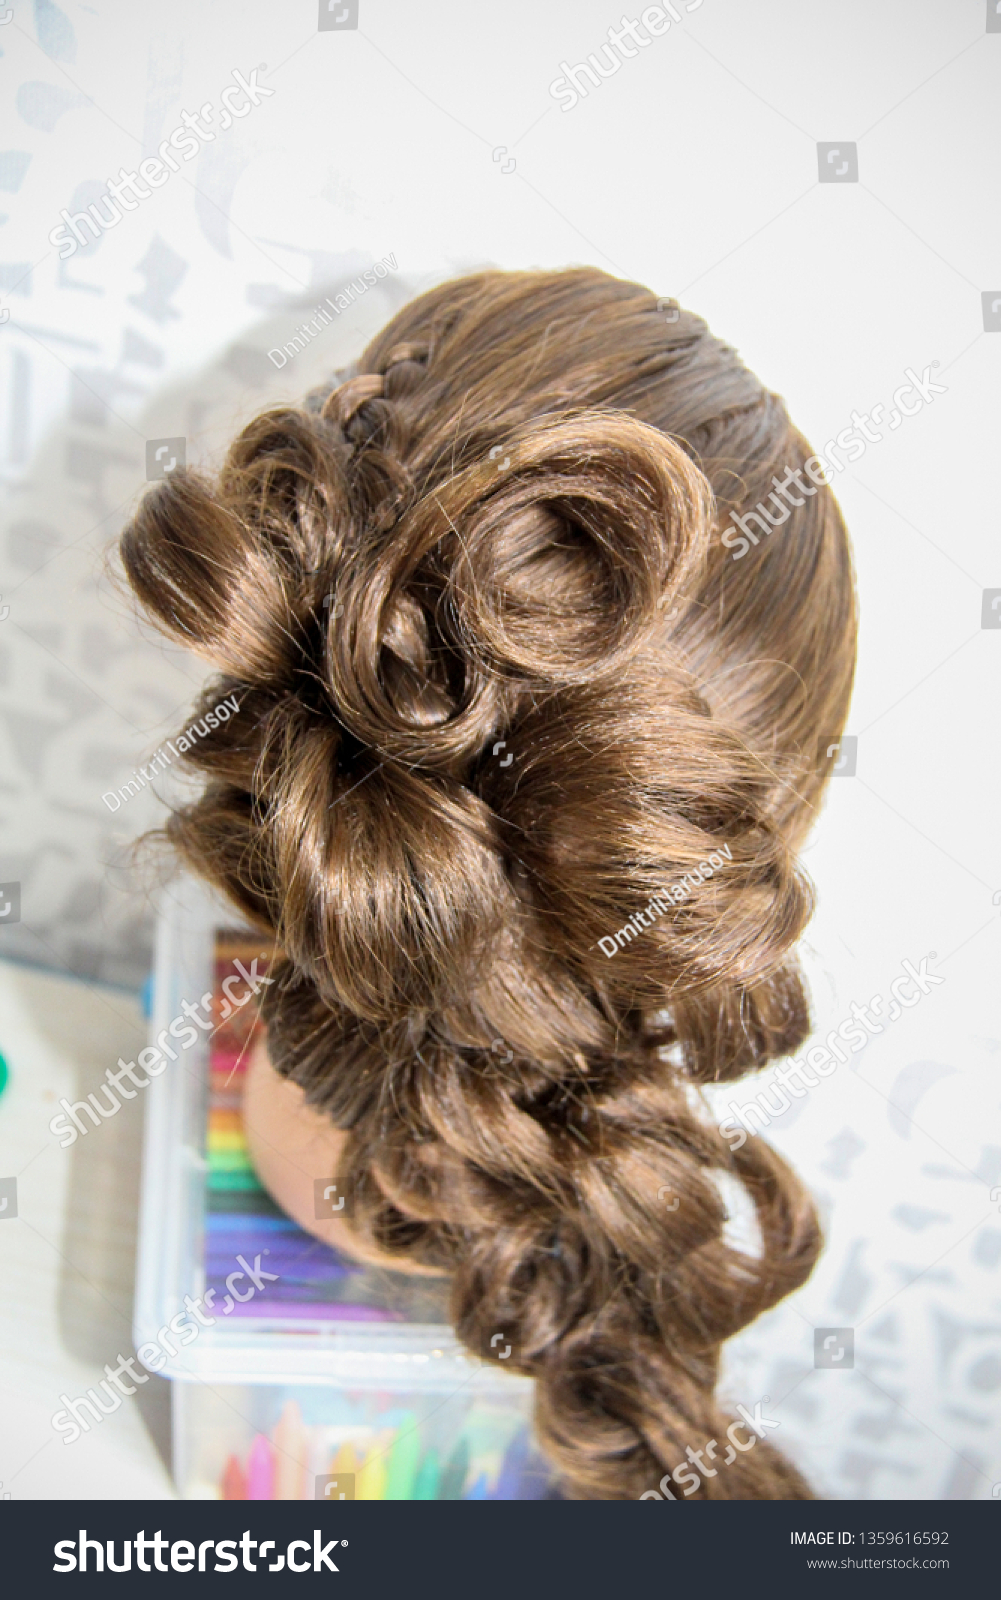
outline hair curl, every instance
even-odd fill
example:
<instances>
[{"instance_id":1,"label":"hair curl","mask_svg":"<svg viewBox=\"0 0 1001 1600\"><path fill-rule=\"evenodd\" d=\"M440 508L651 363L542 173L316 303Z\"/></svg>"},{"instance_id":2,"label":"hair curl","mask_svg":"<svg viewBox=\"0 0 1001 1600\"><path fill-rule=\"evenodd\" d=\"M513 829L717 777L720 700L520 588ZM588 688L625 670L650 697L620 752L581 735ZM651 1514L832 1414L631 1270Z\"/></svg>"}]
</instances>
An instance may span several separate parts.
<instances>
[{"instance_id":1,"label":"hair curl","mask_svg":"<svg viewBox=\"0 0 1001 1600\"><path fill-rule=\"evenodd\" d=\"M199 799L173 813L166 831L187 862L275 937L283 953L266 1006L270 1059L349 1135L341 1168L362 1242L451 1275L456 1333L479 1356L502 1328L516 1368L536 1379L538 1436L572 1498L633 1499L727 1423L713 1398L721 1343L806 1280L821 1247L814 1207L785 1162L757 1137L732 1152L702 1105L698 1085L735 1078L799 1047L810 1028L803 984L789 953L811 913L810 888L794 861L828 776L816 746L843 728L854 662L854 597L846 531L827 487L794 508L782 530L738 563L715 536L724 517L768 497L771 478L811 456L783 407L697 317L593 269L551 273L484 273L439 287L403 308L336 388L258 417L238 436L216 481L182 470L147 492L120 544L128 579L148 614L222 671L200 700L201 712L235 690L241 713L200 741L188 759L207 780ZM809 1486L768 1442L701 1482L698 1498L808 1498ZM694 893L608 957L600 945L661 890L725 845L731 859ZM760 1254L740 1252L725 1239L720 1176L740 1181L758 1213Z\"/></svg>"}]
</instances>

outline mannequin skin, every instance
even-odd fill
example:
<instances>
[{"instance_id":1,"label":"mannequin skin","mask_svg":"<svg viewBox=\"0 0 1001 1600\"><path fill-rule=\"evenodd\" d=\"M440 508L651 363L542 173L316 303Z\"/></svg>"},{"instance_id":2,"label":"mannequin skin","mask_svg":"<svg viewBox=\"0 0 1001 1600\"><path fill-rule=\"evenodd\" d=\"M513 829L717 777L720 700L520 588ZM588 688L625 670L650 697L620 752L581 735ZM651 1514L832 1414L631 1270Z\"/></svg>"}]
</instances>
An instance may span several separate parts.
<instances>
[{"instance_id":1,"label":"mannequin skin","mask_svg":"<svg viewBox=\"0 0 1001 1600\"><path fill-rule=\"evenodd\" d=\"M314 1203L314 1182L317 1177L335 1178L348 1133L335 1128L327 1115L307 1105L304 1091L275 1073L267 1053L266 1033L262 1032L248 1063L243 1106L243 1119L250 1157L260 1180L277 1204L303 1229L345 1255L364 1263L427 1276L439 1276L436 1272L366 1247L356 1237L348 1221L339 1216L316 1219Z\"/></svg>"}]
</instances>

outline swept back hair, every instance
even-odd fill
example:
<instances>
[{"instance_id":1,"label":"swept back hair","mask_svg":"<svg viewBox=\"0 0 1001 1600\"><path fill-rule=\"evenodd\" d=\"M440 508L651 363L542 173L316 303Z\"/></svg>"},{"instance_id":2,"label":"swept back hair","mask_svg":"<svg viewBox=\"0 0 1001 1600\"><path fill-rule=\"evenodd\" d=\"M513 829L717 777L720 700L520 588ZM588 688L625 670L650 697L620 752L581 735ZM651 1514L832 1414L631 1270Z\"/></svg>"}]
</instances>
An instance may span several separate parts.
<instances>
[{"instance_id":1,"label":"swept back hair","mask_svg":"<svg viewBox=\"0 0 1001 1600\"><path fill-rule=\"evenodd\" d=\"M703 1105L698 1085L731 1080L797 1048L810 1032L804 986L790 953L811 912L811 891L795 860L830 772L817 745L841 735L852 681L856 611L847 535L828 487L774 498L776 533L737 561L718 536L730 512L751 508L812 457L782 405L698 317L592 268L554 272L487 272L441 285L403 308L334 387L258 417L237 437L217 478L179 470L147 492L120 544L128 580L151 618L217 668L198 709L237 691L241 713L200 740L188 759L205 780L201 797L172 814L166 832L185 860L275 938L282 952L266 1007L270 1060L348 1135L339 1174L361 1245L449 1273L456 1334L480 1357L503 1329L512 1367L535 1378L537 1435L571 1498L636 1498L727 1425L714 1397L721 1343L806 1280L821 1247L814 1206L784 1161L756 1136L731 1149ZM698 1498L808 1498L797 1470L765 1440L699 1485ZM739 1183L756 1209L761 1248L755 1256L728 1242L721 1183ZM692 890L670 904L663 891L686 875Z\"/></svg>"}]
</instances>

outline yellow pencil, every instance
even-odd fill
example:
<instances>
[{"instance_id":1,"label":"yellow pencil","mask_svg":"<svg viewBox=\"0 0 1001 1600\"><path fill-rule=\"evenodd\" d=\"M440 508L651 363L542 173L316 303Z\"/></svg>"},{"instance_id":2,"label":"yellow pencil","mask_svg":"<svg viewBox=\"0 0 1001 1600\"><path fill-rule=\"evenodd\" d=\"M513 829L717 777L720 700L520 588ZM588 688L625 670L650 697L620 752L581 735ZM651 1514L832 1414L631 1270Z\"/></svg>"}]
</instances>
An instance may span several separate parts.
<instances>
[{"instance_id":1,"label":"yellow pencil","mask_svg":"<svg viewBox=\"0 0 1001 1600\"><path fill-rule=\"evenodd\" d=\"M358 1483L360 1471L360 1465L353 1441L348 1440L342 1443L331 1458L328 1470L330 1475L339 1479L343 1483L344 1477L352 1477L354 1486L353 1497L358 1498Z\"/></svg>"},{"instance_id":2,"label":"yellow pencil","mask_svg":"<svg viewBox=\"0 0 1001 1600\"><path fill-rule=\"evenodd\" d=\"M332 1459L329 1469L330 1475L349 1474L358 1475L359 1463L354 1443L350 1440L341 1444Z\"/></svg>"},{"instance_id":3,"label":"yellow pencil","mask_svg":"<svg viewBox=\"0 0 1001 1600\"><path fill-rule=\"evenodd\" d=\"M383 1500L385 1496L389 1454L395 1430L383 1430L373 1441L366 1455L356 1482L356 1498L360 1500Z\"/></svg>"}]
</instances>

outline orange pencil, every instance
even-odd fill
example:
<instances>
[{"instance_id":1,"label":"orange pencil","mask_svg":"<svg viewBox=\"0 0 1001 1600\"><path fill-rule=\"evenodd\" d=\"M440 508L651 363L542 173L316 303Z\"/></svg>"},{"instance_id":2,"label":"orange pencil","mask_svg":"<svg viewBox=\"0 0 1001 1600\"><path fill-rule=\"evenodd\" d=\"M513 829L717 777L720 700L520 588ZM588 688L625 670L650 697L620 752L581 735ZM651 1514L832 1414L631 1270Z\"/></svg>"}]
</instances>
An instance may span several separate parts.
<instances>
[{"instance_id":1,"label":"orange pencil","mask_svg":"<svg viewBox=\"0 0 1001 1600\"><path fill-rule=\"evenodd\" d=\"M223 1474L221 1488L221 1499L226 1500L245 1500L247 1496L247 1486L245 1474L236 1456L230 1454Z\"/></svg>"}]
</instances>

